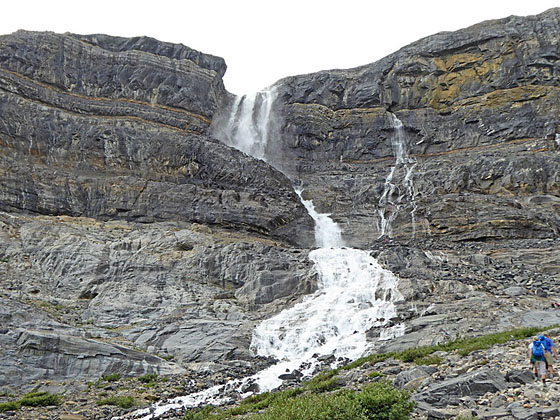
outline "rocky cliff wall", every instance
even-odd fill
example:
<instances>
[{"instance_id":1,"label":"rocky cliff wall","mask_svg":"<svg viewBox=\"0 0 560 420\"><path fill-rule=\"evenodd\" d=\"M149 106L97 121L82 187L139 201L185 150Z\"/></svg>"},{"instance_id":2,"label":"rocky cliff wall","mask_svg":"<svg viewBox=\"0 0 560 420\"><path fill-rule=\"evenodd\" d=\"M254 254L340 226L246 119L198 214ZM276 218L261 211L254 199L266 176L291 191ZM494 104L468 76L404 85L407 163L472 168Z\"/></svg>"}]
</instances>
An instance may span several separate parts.
<instances>
[{"instance_id":1,"label":"rocky cliff wall","mask_svg":"<svg viewBox=\"0 0 560 420\"><path fill-rule=\"evenodd\" d=\"M306 242L305 228L294 229L298 219L306 219L307 233L312 224L286 177L266 165L205 136L213 115L225 92L221 79L225 66L222 59L201 54L182 46L161 45L149 39L126 40L104 36L85 37L44 33L19 32L0 39L0 130L1 158L0 209L39 213L143 221L180 220L229 226Z\"/></svg>"},{"instance_id":2,"label":"rocky cliff wall","mask_svg":"<svg viewBox=\"0 0 560 420\"><path fill-rule=\"evenodd\" d=\"M560 143L555 135L559 132L559 69L560 9L553 9L537 16L508 18L483 23L455 32L437 34L418 41L375 63L350 70L336 70L286 78L275 85L278 92L277 113L284 116L279 144L274 145L274 155L281 156L277 164L307 183L308 193L323 211L332 212L335 219L343 224L349 242L362 247L382 234L379 212L391 213L397 209L390 236L403 240L414 238L440 238L446 241L557 238L560 231L559 206L560 189L558 168ZM393 143L396 135L392 113L402 121L408 155L407 168L396 163ZM387 198L386 183L392 168L396 167L392 183L397 186L389 194L390 207L382 208Z\"/></svg>"},{"instance_id":3,"label":"rocky cliff wall","mask_svg":"<svg viewBox=\"0 0 560 420\"><path fill-rule=\"evenodd\" d=\"M2 311L0 370L14 374L3 376L0 386L26 388L41 380L91 380L115 371L128 375L183 372L182 364L250 359L249 344L254 323L316 287L315 274L305 254L291 246L311 244L313 223L285 176L268 165L210 138L207 131L220 104L228 95L223 86L224 60L185 47L143 37L130 39L98 35L85 35L21 32L0 37L0 295Z\"/></svg>"},{"instance_id":4,"label":"rocky cliff wall","mask_svg":"<svg viewBox=\"0 0 560 420\"><path fill-rule=\"evenodd\" d=\"M557 66L560 10L554 9L537 17L509 18L423 39L376 63L350 70L327 71L280 80L274 109L276 142L268 143L267 158L292 178L209 137L209 125L232 102L221 81L224 61L186 48L149 39L20 32L0 38L0 298L3 302L0 369L17 374L19 380L0 385L25 388L40 380L97 377L117 370L126 375L181 372L188 367L250 359L249 342L254 324L316 289L316 274L306 255L312 244L312 222L292 189L292 180L302 184L319 211L329 212L340 223L349 244L371 250L381 263L400 276L399 287L405 299L392 323L407 322L402 346L437 343L450 338L524 325L540 325L549 321L530 314L558 300L560 216ZM369 331L373 341L380 331Z\"/></svg>"}]
</instances>

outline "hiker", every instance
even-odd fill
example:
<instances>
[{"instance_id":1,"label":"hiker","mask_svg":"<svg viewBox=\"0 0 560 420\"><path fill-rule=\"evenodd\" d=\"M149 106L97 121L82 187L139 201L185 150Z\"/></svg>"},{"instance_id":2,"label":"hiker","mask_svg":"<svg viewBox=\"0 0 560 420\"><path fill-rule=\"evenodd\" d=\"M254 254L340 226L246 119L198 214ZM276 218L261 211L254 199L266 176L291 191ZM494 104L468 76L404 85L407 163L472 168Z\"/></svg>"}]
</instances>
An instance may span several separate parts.
<instances>
[{"instance_id":1,"label":"hiker","mask_svg":"<svg viewBox=\"0 0 560 420\"><path fill-rule=\"evenodd\" d=\"M554 377L553 356L556 361L558 361L558 356L556 348L548 333L544 332L542 335L545 348L546 352L545 353L545 357L547 364L549 372L549 376L551 379Z\"/></svg>"},{"instance_id":2,"label":"hiker","mask_svg":"<svg viewBox=\"0 0 560 420\"><path fill-rule=\"evenodd\" d=\"M547 369L546 366L545 351L544 342L538 337L534 337L533 343L530 346L530 362L533 367L533 371L536 378L540 377L542 379L543 385L546 385L546 373Z\"/></svg>"}]
</instances>

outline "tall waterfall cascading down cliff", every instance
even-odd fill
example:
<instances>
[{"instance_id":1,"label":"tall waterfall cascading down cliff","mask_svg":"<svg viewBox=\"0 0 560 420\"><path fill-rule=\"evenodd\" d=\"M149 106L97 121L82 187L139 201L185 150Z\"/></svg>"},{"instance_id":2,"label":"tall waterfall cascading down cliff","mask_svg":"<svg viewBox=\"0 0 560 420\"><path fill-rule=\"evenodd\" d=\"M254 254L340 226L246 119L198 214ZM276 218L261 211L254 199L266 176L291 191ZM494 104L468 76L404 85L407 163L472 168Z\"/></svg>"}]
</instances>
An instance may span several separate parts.
<instances>
[{"instance_id":1,"label":"tall waterfall cascading down cliff","mask_svg":"<svg viewBox=\"0 0 560 420\"><path fill-rule=\"evenodd\" d=\"M272 366L250 377L240 380L234 380L198 393L176 398L169 403L142 410L137 415L145 414L142 420L153 419L172 409L183 407L196 407L202 404L223 404L229 400L225 395L233 390L243 397L253 394L250 384L258 384L258 392L272 391L282 384L281 375L296 370L306 378L317 372L320 365L320 356L334 356L334 365L344 360L355 360L374 347L374 343L367 340L366 333L373 328L380 328L380 340L389 339L404 333L404 326L400 324L385 328L391 318L396 316L395 302L403 299L397 288L397 278L393 273L382 268L367 251L345 247L341 229L328 215L318 213L310 200L303 199L301 190L296 189L297 194L315 223L315 241L319 248L310 252L309 257L318 273L318 290L295 305L260 323L253 332L251 348L255 355L274 358L279 361ZM222 141L266 161L266 147L270 134L270 121L274 91L267 90L235 99L225 127L214 127L214 134Z\"/></svg>"},{"instance_id":2,"label":"tall waterfall cascading down cliff","mask_svg":"<svg viewBox=\"0 0 560 420\"><path fill-rule=\"evenodd\" d=\"M270 115L272 106L275 96L275 92L272 88L252 94L240 96L236 96L228 119L226 125L215 128L215 135L223 142L240 150L253 157L265 160L266 146L268 141L270 130Z\"/></svg>"},{"instance_id":3,"label":"tall waterfall cascading down cliff","mask_svg":"<svg viewBox=\"0 0 560 420\"><path fill-rule=\"evenodd\" d=\"M416 165L416 160L409 156L410 150L409 140L406 136L403 124L395 114L391 114L393 126L395 130L392 140L392 146L395 159L395 164L391 169L385 181L384 190L379 201L379 227L380 237L385 235L392 236L392 223L402 208L409 204L413 236L415 228L415 217L416 205L414 200L415 196L415 192L413 180L413 171Z\"/></svg>"}]
</instances>

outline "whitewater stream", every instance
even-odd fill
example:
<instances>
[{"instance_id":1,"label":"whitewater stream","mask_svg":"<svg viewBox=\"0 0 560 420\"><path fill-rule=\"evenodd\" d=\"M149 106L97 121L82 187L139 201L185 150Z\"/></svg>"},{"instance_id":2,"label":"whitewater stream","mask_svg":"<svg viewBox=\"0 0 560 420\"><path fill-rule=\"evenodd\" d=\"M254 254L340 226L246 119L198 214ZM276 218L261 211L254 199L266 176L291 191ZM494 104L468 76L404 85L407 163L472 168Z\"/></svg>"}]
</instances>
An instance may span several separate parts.
<instances>
[{"instance_id":1,"label":"whitewater stream","mask_svg":"<svg viewBox=\"0 0 560 420\"><path fill-rule=\"evenodd\" d=\"M316 292L303 298L299 303L260 323L253 332L251 350L256 355L276 358L278 363L252 376L210 388L204 391L181 397L140 410L125 418L148 420L157 418L169 410L210 404L219 405L228 402L228 395L233 391L246 398L253 392L244 392L248 384L258 384L259 393L274 390L282 384L280 375L296 371L305 378L315 373L321 364L321 356L335 360L355 360L371 350L375 344L367 340L366 334L371 328L384 326L396 313L394 302L403 299L397 289L397 279L390 271L383 269L367 251L345 247L340 227L326 214L317 213L311 201L302 199L302 190L295 190L303 204L315 222L315 241L318 248L308 254L318 274L318 288ZM274 91L266 91L236 99L226 124L215 133L222 141L266 161L266 146L270 132L270 120ZM399 325L382 329L380 339L388 339L403 334L404 326Z\"/></svg>"}]
</instances>

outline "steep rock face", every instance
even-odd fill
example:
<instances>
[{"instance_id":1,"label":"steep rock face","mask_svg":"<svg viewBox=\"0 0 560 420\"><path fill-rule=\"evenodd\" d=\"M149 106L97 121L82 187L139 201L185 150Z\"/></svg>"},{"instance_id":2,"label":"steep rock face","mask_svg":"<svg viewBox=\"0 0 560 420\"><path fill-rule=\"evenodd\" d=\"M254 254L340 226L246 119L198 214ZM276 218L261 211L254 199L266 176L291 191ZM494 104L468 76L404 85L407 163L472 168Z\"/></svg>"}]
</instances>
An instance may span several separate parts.
<instances>
[{"instance_id":1,"label":"steep rock face","mask_svg":"<svg viewBox=\"0 0 560 420\"><path fill-rule=\"evenodd\" d=\"M179 374L185 372L180 366L155 356L120 345L84 337L84 330L78 327L73 327L54 321L44 310L33 305L25 304L15 299L0 296L0 316L2 328L0 339L3 351L0 360L0 364L4 373L0 379L0 387L8 386L13 389L22 386L29 386L32 381L48 378L54 379L88 381L93 377L119 371L137 375L148 373L171 374Z\"/></svg>"},{"instance_id":2,"label":"steep rock face","mask_svg":"<svg viewBox=\"0 0 560 420\"><path fill-rule=\"evenodd\" d=\"M178 222L140 223L121 221L99 221L92 218L60 216L28 216L0 213L0 270L1 298L7 302L0 337L7 350L0 360L0 368L10 371L17 365L18 381L9 381L11 386L27 385L36 380L90 380L115 371L129 376L150 372L169 373L181 371L181 367L166 363L161 356L184 365L211 361L219 363L250 359L249 346L255 323L269 316L300 296L316 289L316 275L305 252L282 246L278 242L214 227ZM53 347L54 336L60 338Z\"/></svg>"},{"instance_id":3,"label":"steep rock face","mask_svg":"<svg viewBox=\"0 0 560 420\"><path fill-rule=\"evenodd\" d=\"M129 39L98 35L85 35L21 32L0 37L0 283L2 291L2 370L17 374L17 381L7 378L0 386L27 386L41 380L90 380L116 370L125 375L180 373L182 368L159 357L164 356L182 364L250 359L249 345L254 324L317 286L308 256L292 246L311 244L313 223L294 192L290 181L275 169L209 137L208 129L217 110L228 95L223 86L224 61L180 45L167 44L146 37Z\"/></svg>"},{"instance_id":4,"label":"steep rock face","mask_svg":"<svg viewBox=\"0 0 560 420\"><path fill-rule=\"evenodd\" d=\"M274 145L278 165L307 183L307 193L321 210L333 213L334 218L344 225L348 241L363 247L384 233L401 240L432 237L455 241L474 240L478 241L532 238L557 238L560 231L559 200L560 194L559 153L559 69L560 9L553 9L538 16L509 18L487 22L456 32L439 34L420 40L373 64L349 70L337 70L287 78L276 84L279 99L275 110L284 117L279 144ZM403 123L404 147L407 153L403 160L395 160L397 130L392 113ZM385 218L394 213L390 232L382 229L381 212Z\"/></svg>"},{"instance_id":5,"label":"steep rock face","mask_svg":"<svg viewBox=\"0 0 560 420\"><path fill-rule=\"evenodd\" d=\"M198 53L182 46L160 45L149 39L127 40L102 36L82 36L19 32L0 39L0 120L1 168L0 209L109 219L114 218L147 222L162 220L181 220L230 226L283 237L295 242L306 242L306 229L295 229L295 222L301 218L308 231L312 223L285 177L262 162L253 159L204 136L224 90L220 75L226 70L223 60Z\"/></svg>"}]
</instances>

